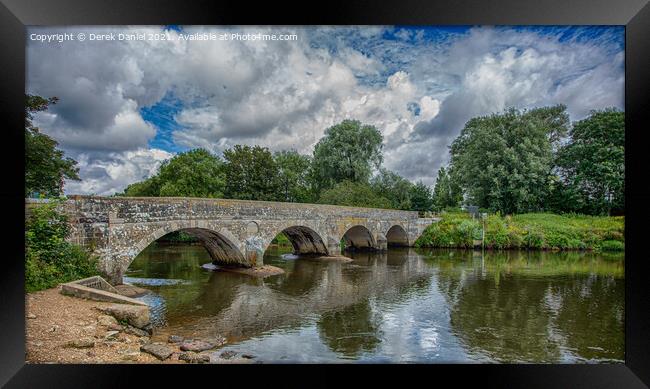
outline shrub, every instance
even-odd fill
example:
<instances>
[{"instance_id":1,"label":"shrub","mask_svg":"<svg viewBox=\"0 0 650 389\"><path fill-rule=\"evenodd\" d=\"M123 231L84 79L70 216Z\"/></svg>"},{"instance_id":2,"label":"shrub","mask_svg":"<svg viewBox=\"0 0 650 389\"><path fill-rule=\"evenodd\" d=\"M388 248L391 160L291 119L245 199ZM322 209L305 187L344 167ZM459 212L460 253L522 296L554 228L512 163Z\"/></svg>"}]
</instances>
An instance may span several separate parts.
<instances>
[{"instance_id":1,"label":"shrub","mask_svg":"<svg viewBox=\"0 0 650 389\"><path fill-rule=\"evenodd\" d=\"M602 242L601 241L599 248L603 251L623 251L624 249L624 243L614 240L606 240Z\"/></svg>"},{"instance_id":2,"label":"shrub","mask_svg":"<svg viewBox=\"0 0 650 389\"><path fill-rule=\"evenodd\" d=\"M541 231L535 230L528 230L524 238L524 243L526 248L533 249L542 249L547 247L545 242L544 235Z\"/></svg>"},{"instance_id":3,"label":"shrub","mask_svg":"<svg viewBox=\"0 0 650 389\"><path fill-rule=\"evenodd\" d=\"M485 246L489 248L503 249L509 247L509 242L508 231L504 220L498 215L489 215L486 222L485 241Z\"/></svg>"},{"instance_id":4,"label":"shrub","mask_svg":"<svg viewBox=\"0 0 650 389\"><path fill-rule=\"evenodd\" d=\"M25 231L25 285L28 292L54 287L58 284L98 274L97 265L97 260L82 248L66 241L70 231L66 216L56 211L57 201L40 205L30 209L30 217L26 220Z\"/></svg>"}]
</instances>

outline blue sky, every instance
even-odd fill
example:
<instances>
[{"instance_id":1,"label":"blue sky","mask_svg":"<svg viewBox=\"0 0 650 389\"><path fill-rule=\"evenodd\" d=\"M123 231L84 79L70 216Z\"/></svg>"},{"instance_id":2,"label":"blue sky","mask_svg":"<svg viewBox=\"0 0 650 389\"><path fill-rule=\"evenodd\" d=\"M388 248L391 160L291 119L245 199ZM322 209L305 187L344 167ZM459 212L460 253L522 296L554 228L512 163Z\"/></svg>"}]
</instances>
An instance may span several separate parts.
<instances>
[{"instance_id":1,"label":"blue sky","mask_svg":"<svg viewBox=\"0 0 650 389\"><path fill-rule=\"evenodd\" d=\"M469 118L515 107L523 109L565 103L573 121L586 117L590 110L624 106L624 28L620 26L496 26L243 27L159 26L112 27L29 27L29 33L85 32L90 33L168 32L171 41L96 41L52 43L28 41L27 92L60 99L59 103L35 118L42 131L54 137L67 154L79 161L82 181L66 183L66 193L112 194L154 173L162 160L194 147L204 147L219 155L234 144L259 144L274 151L293 149L309 155L327 127L350 117L376 126L384 135L384 166L408 178L433 185L438 168L448 163L448 146ZM296 34L296 41L183 41L181 34L210 33Z\"/></svg>"}]
</instances>

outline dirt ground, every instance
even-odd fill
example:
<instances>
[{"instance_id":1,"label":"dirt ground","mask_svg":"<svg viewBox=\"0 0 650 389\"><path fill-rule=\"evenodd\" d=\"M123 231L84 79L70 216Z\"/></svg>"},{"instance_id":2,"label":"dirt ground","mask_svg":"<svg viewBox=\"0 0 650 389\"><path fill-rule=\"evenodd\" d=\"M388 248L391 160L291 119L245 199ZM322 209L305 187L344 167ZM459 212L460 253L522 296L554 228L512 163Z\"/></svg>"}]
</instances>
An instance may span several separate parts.
<instances>
[{"instance_id":1,"label":"dirt ground","mask_svg":"<svg viewBox=\"0 0 650 389\"><path fill-rule=\"evenodd\" d=\"M105 316L94 307L105 307L112 304L62 295L59 287L47 290L26 294L26 362L32 363L156 363L161 361L151 355L140 351L140 337L120 332L115 340L104 340L109 331L108 326L98 324L98 317ZM75 348L68 345L76 340L94 340L94 347Z\"/></svg>"},{"instance_id":2,"label":"dirt ground","mask_svg":"<svg viewBox=\"0 0 650 389\"><path fill-rule=\"evenodd\" d=\"M42 291L26 294L26 363L106 363L110 364L127 363L187 363L178 359L181 352L178 344L168 344L155 333L153 337L130 334L125 332L120 324L110 316L105 315L96 308L105 307L113 303L86 300L61 294L59 287ZM140 351L141 346L152 341L160 342L173 349L174 353L170 357L163 361L148 353ZM236 362L249 363L253 361L236 359L224 360L216 360L212 355L210 363L231 363Z\"/></svg>"}]
</instances>

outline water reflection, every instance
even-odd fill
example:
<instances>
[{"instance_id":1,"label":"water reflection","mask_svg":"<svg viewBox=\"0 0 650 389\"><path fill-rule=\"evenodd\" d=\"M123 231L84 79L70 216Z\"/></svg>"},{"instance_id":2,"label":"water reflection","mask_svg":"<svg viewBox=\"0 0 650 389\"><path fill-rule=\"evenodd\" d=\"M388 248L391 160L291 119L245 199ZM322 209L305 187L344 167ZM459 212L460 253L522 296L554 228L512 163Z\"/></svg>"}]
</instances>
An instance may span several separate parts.
<instances>
[{"instance_id":1,"label":"water reflection","mask_svg":"<svg viewBox=\"0 0 650 389\"><path fill-rule=\"evenodd\" d=\"M132 282L145 284L156 293L148 297L148 303L156 307L162 336L170 333L197 337L226 336L230 343L226 348L254 354L263 361L335 361L354 360L391 362L404 361L457 362L478 361L501 362L591 362L622 361L624 348L623 265L622 255L610 256L581 253L504 252L490 253L456 250L418 250L397 247L381 253L363 252L347 253L354 260L349 263L283 256L283 251L268 251L264 262L285 269L285 274L262 279L234 273L204 271L199 266L211 260L201 246L172 246L152 245L135 260L128 274ZM140 280L147 279L186 280L185 284Z\"/></svg>"}]
</instances>

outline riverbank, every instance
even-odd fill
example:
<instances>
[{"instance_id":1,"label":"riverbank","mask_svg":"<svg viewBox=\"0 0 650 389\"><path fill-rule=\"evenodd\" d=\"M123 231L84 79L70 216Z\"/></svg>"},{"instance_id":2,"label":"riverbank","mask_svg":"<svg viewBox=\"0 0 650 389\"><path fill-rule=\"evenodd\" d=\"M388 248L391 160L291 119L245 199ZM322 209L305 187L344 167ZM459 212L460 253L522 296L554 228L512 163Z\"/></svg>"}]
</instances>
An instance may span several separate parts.
<instances>
[{"instance_id":1,"label":"riverbank","mask_svg":"<svg viewBox=\"0 0 650 389\"><path fill-rule=\"evenodd\" d=\"M427 227L420 238L415 243L415 247L450 248L461 248L484 247L490 249L566 250L623 251L625 246L624 231L624 217L603 217L580 215L560 215L544 213L535 213L507 216L489 215L486 220L472 219L468 213L443 213L440 221ZM485 227L483 242L483 226Z\"/></svg>"},{"instance_id":2,"label":"riverbank","mask_svg":"<svg viewBox=\"0 0 650 389\"><path fill-rule=\"evenodd\" d=\"M118 323L114 318L99 311L114 303L92 301L60 294L60 287L25 294L26 317L26 363L163 363L167 364L186 363L252 363L252 356L228 355L221 356L215 348L221 344L213 342L214 347L196 352L180 349L188 346L180 341L170 342L166 333L157 334L155 330L152 335L138 329ZM189 342L196 346L207 343L204 339L196 342ZM141 349L144 347L153 351L158 357Z\"/></svg>"}]
</instances>

